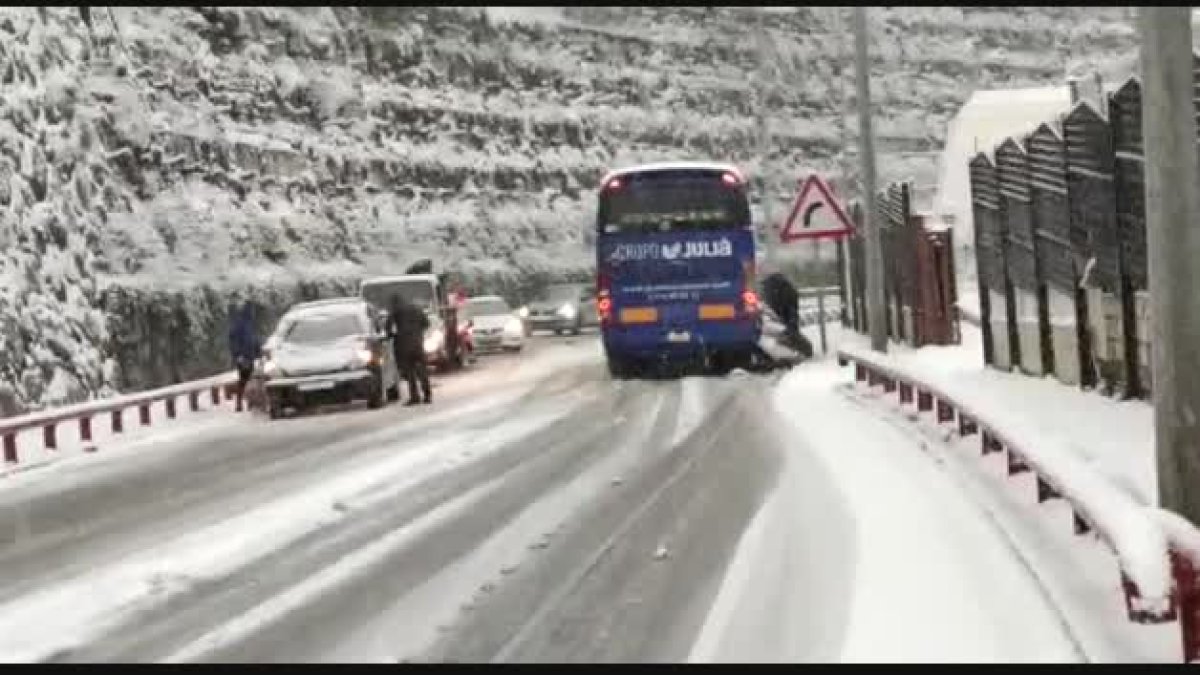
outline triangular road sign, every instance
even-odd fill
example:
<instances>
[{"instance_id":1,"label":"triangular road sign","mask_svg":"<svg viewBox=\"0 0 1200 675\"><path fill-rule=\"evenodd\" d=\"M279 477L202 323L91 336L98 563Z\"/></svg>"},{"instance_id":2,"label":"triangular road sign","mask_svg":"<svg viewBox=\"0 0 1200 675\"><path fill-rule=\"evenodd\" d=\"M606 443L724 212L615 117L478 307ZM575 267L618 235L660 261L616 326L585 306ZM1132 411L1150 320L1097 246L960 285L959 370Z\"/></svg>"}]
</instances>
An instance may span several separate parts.
<instances>
[{"instance_id":1,"label":"triangular road sign","mask_svg":"<svg viewBox=\"0 0 1200 675\"><path fill-rule=\"evenodd\" d=\"M813 174L805 180L790 214L780 234L781 242L788 243L804 239L827 238L840 238L852 235L854 231L854 225L843 208L833 196L827 184L817 175Z\"/></svg>"}]
</instances>

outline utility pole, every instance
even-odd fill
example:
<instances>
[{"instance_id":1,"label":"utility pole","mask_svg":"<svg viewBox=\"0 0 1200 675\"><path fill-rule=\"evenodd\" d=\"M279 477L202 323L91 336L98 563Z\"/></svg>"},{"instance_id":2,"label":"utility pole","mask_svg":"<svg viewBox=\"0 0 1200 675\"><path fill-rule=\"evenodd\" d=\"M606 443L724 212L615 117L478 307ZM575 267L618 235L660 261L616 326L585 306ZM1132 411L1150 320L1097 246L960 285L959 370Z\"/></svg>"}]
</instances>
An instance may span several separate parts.
<instances>
[{"instance_id":1,"label":"utility pole","mask_svg":"<svg viewBox=\"0 0 1200 675\"><path fill-rule=\"evenodd\" d=\"M1152 331L1152 375L1159 505L1200 524L1200 379L1194 375L1200 363L1200 274L1194 265L1200 254L1200 195L1194 111L1191 7L1140 7L1140 55L1144 96L1142 126L1145 149L1145 194Z\"/></svg>"},{"instance_id":2,"label":"utility pole","mask_svg":"<svg viewBox=\"0 0 1200 675\"><path fill-rule=\"evenodd\" d=\"M870 68L866 14L865 7L855 6L853 21L855 40L857 99L859 122L859 141L864 210L863 223L865 237L866 299L871 347L875 352L887 353L887 324L884 294L881 234L876 216L876 180L869 86Z\"/></svg>"},{"instance_id":3,"label":"utility pole","mask_svg":"<svg viewBox=\"0 0 1200 675\"><path fill-rule=\"evenodd\" d=\"M773 81L768 76L771 56L768 52L766 46L768 35L761 10L757 10L756 22L759 34L757 52L759 63L755 76L756 82L756 121L759 131L758 146L760 182L762 191L761 198L763 216L766 223L766 237L763 246L766 261L769 269L777 269L778 259L779 232L775 228L776 223L773 218L771 178L768 172L768 157L771 150L771 140L767 107L768 89Z\"/></svg>"}]
</instances>

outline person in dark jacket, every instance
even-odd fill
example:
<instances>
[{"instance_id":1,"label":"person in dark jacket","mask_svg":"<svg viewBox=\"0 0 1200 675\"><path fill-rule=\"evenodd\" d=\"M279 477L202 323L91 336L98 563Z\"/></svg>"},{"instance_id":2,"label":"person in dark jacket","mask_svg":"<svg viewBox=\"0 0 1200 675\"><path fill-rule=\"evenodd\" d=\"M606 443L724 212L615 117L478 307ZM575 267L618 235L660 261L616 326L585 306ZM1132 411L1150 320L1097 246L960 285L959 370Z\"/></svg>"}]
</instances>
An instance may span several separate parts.
<instances>
[{"instance_id":1,"label":"person in dark jacket","mask_svg":"<svg viewBox=\"0 0 1200 675\"><path fill-rule=\"evenodd\" d=\"M813 347L800 331L799 310L799 293L783 274L776 272L766 276L762 282L764 301L785 325L784 345L797 351L806 359L813 357Z\"/></svg>"},{"instance_id":2,"label":"person in dark jacket","mask_svg":"<svg viewBox=\"0 0 1200 675\"><path fill-rule=\"evenodd\" d=\"M238 383L236 393L236 411L242 411L245 389L253 374L255 361L261 356L261 346L255 325L253 306L247 300L235 313L230 323L229 338L229 347L234 366L238 375Z\"/></svg>"},{"instance_id":3,"label":"person in dark jacket","mask_svg":"<svg viewBox=\"0 0 1200 675\"><path fill-rule=\"evenodd\" d=\"M388 332L392 337L396 362L408 385L409 398L405 405L412 406L423 402L427 404L432 402L431 387L424 349L424 336L430 325L429 319L423 310L403 297L398 295L392 298L388 320Z\"/></svg>"}]
</instances>

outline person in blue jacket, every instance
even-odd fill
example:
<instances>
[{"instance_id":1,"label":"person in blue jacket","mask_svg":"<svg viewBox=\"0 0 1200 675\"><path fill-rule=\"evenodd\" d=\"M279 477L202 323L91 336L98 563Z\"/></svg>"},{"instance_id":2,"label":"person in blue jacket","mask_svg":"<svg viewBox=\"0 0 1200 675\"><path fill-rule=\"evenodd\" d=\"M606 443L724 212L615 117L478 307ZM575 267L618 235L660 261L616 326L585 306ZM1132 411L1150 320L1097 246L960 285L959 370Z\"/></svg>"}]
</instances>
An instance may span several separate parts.
<instances>
[{"instance_id":1,"label":"person in blue jacket","mask_svg":"<svg viewBox=\"0 0 1200 675\"><path fill-rule=\"evenodd\" d=\"M253 373L255 361L261 356L261 345L255 325L254 308L247 300L235 313L230 323L229 338L229 347L234 366L238 374L238 383L236 391L236 410L240 412L243 408L243 398L246 387Z\"/></svg>"}]
</instances>

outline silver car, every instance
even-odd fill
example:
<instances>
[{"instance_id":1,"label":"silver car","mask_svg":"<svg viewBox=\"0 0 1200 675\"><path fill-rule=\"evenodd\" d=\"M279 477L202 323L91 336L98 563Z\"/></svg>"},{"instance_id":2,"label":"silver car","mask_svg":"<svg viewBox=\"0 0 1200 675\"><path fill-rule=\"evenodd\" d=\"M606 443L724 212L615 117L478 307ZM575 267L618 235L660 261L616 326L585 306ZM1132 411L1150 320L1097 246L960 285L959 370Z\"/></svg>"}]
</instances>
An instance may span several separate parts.
<instances>
[{"instance_id":1,"label":"silver car","mask_svg":"<svg viewBox=\"0 0 1200 675\"><path fill-rule=\"evenodd\" d=\"M399 376L391 346L382 329L381 318L372 306L359 298L341 298L297 305L287 312L264 346L263 375L269 413L272 419L280 417L287 406L301 411L310 406L328 403L347 403L364 398L372 410L399 398Z\"/></svg>"},{"instance_id":2,"label":"silver car","mask_svg":"<svg viewBox=\"0 0 1200 675\"><path fill-rule=\"evenodd\" d=\"M584 327L599 326L599 320L596 307L595 290L589 285L579 284L560 284L547 287L536 298L520 311L521 316L531 330L552 330L556 334L567 332L578 335Z\"/></svg>"}]
</instances>

